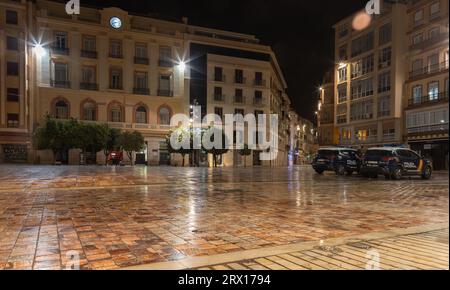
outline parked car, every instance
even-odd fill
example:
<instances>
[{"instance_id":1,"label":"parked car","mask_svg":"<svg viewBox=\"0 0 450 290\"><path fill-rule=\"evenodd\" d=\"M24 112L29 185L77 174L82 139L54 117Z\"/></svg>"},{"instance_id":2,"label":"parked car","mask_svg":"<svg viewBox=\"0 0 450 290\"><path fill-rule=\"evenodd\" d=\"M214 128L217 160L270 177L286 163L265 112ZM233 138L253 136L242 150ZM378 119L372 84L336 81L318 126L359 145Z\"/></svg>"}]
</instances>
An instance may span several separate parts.
<instances>
[{"instance_id":1,"label":"parked car","mask_svg":"<svg viewBox=\"0 0 450 290\"><path fill-rule=\"evenodd\" d=\"M318 150L317 154L312 163L313 168L319 175L326 171L334 171L338 175L343 175L347 174L350 175L355 172L359 172L361 163L361 159L359 156L358 151L350 148L331 147L327 148L323 148Z\"/></svg>"},{"instance_id":2,"label":"parked car","mask_svg":"<svg viewBox=\"0 0 450 290\"><path fill-rule=\"evenodd\" d=\"M423 158L420 155L413 151L408 149L396 147L381 147L379 148L371 148L366 151L363 161L362 160L361 174L366 177L378 177L378 175L384 175L386 179L391 179L398 180L402 178L402 176L420 176L424 179L430 179L432 175L432 169L433 167L431 161Z\"/></svg>"}]
</instances>

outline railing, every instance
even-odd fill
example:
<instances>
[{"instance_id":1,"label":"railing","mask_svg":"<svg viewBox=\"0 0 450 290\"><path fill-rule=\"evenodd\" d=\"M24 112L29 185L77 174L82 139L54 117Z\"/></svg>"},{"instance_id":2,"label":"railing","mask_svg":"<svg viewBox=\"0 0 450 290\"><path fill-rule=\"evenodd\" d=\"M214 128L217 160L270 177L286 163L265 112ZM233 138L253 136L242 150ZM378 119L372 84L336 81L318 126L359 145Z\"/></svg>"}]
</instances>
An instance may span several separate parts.
<instances>
[{"instance_id":1,"label":"railing","mask_svg":"<svg viewBox=\"0 0 450 290\"><path fill-rule=\"evenodd\" d=\"M239 78L235 77L234 79L234 83L237 84L246 84L247 81L246 78Z\"/></svg>"},{"instance_id":2,"label":"railing","mask_svg":"<svg viewBox=\"0 0 450 290\"><path fill-rule=\"evenodd\" d=\"M449 61L447 61L439 64L435 64L423 67L419 69L414 70L410 72L409 77L410 79L430 74L437 73L444 71L449 69Z\"/></svg>"},{"instance_id":3,"label":"railing","mask_svg":"<svg viewBox=\"0 0 450 290\"><path fill-rule=\"evenodd\" d=\"M135 64L139 64L148 65L149 63L149 59L145 57L134 57L134 62Z\"/></svg>"},{"instance_id":4,"label":"railing","mask_svg":"<svg viewBox=\"0 0 450 290\"><path fill-rule=\"evenodd\" d=\"M226 82L226 76L224 75L214 75L213 81L214 80L216 82Z\"/></svg>"},{"instance_id":5,"label":"railing","mask_svg":"<svg viewBox=\"0 0 450 290\"><path fill-rule=\"evenodd\" d=\"M213 95L213 100L217 102L224 102L225 100L225 95Z\"/></svg>"},{"instance_id":6,"label":"railing","mask_svg":"<svg viewBox=\"0 0 450 290\"><path fill-rule=\"evenodd\" d=\"M133 88L133 94L145 95L149 95L150 93L150 92L149 88Z\"/></svg>"},{"instance_id":7,"label":"railing","mask_svg":"<svg viewBox=\"0 0 450 290\"><path fill-rule=\"evenodd\" d=\"M80 89L85 90L90 90L94 91L99 90L99 87L97 83L93 83L81 82L80 85Z\"/></svg>"},{"instance_id":8,"label":"railing","mask_svg":"<svg viewBox=\"0 0 450 290\"><path fill-rule=\"evenodd\" d=\"M234 98L233 99L235 104L244 104L245 102L245 97L243 96L234 96Z\"/></svg>"},{"instance_id":9,"label":"railing","mask_svg":"<svg viewBox=\"0 0 450 290\"><path fill-rule=\"evenodd\" d=\"M110 58L114 58L121 59L123 58L123 55L122 54L110 53L109 56Z\"/></svg>"},{"instance_id":10,"label":"railing","mask_svg":"<svg viewBox=\"0 0 450 290\"><path fill-rule=\"evenodd\" d=\"M173 67L173 65L174 65L172 60L160 59L158 63L160 67Z\"/></svg>"},{"instance_id":11,"label":"railing","mask_svg":"<svg viewBox=\"0 0 450 290\"><path fill-rule=\"evenodd\" d=\"M253 101L253 105L258 106L263 106L263 99L261 98L254 98Z\"/></svg>"},{"instance_id":12,"label":"railing","mask_svg":"<svg viewBox=\"0 0 450 290\"><path fill-rule=\"evenodd\" d=\"M253 84L255 86L266 86L266 81L262 79L254 79Z\"/></svg>"},{"instance_id":13,"label":"railing","mask_svg":"<svg viewBox=\"0 0 450 290\"><path fill-rule=\"evenodd\" d=\"M415 134L429 132L437 132L444 131L444 132L449 130L449 124L447 123L444 124L434 125L423 126L419 127L407 128L407 133L410 134Z\"/></svg>"},{"instance_id":14,"label":"railing","mask_svg":"<svg viewBox=\"0 0 450 290\"><path fill-rule=\"evenodd\" d=\"M174 97L173 96L173 91L170 90L160 89L158 91L158 96Z\"/></svg>"},{"instance_id":15,"label":"railing","mask_svg":"<svg viewBox=\"0 0 450 290\"><path fill-rule=\"evenodd\" d=\"M96 59L97 57L97 51L83 50L81 50L81 56L87 58L91 58Z\"/></svg>"},{"instance_id":16,"label":"railing","mask_svg":"<svg viewBox=\"0 0 450 290\"><path fill-rule=\"evenodd\" d=\"M70 50L68 49L70 48L62 47L55 46L51 47L51 50L52 54L67 55L69 55Z\"/></svg>"},{"instance_id":17,"label":"railing","mask_svg":"<svg viewBox=\"0 0 450 290\"><path fill-rule=\"evenodd\" d=\"M414 44L410 46L410 50L423 49L424 49L435 44L439 43L439 42L447 40L448 43L448 33L442 33L438 35L427 39L418 43Z\"/></svg>"},{"instance_id":18,"label":"railing","mask_svg":"<svg viewBox=\"0 0 450 290\"><path fill-rule=\"evenodd\" d=\"M390 110L386 111L378 111L378 117L385 117L390 116L391 112Z\"/></svg>"},{"instance_id":19,"label":"railing","mask_svg":"<svg viewBox=\"0 0 450 290\"><path fill-rule=\"evenodd\" d=\"M110 88L112 90L123 90L123 86L121 85L110 85L109 89Z\"/></svg>"},{"instance_id":20,"label":"railing","mask_svg":"<svg viewBox=\"0 0 450 290\"><path fill-rule=\"evenodd\" d=\"M433 104L445 101L448 101L449 97L449 92L444 92L437 94L433 95L423 96L419 99L416 99L412 98L408 100L408 107L412 107L427 104Z\"/></svg>"},{"instance_id":21,"label":"railing","mask_svg":"<svg viewBox=\"0 0 450 290\"><path fill-rule=\"evenodd\" d=\"M70 81L64 80L50 80L50 84L52 87L61 88L70 88Z\"/></svg>"},{"instance_id":22,"label":"railing","mask_svg":"<svg viewBox=\"0 0 450 290\"><path fill-rule=\"evenodd\" d=\"M161 130L168 131L175 128L169 125L154 124L140 123L136 123L116 122L107 121L109 122L96 121L93 121L81 120L79 121L84 123L99 124L107 124L110 128L125 129L147 130Z\"/></svg>"}]
</instances>

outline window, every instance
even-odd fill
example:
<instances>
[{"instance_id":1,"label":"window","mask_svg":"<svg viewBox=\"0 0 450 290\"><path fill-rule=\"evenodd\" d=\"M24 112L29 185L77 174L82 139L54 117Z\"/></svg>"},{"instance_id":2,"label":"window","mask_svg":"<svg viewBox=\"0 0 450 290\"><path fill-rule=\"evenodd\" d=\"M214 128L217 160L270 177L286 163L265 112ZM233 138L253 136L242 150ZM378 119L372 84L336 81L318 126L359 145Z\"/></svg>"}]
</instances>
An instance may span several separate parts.
<instances>
[{"instance_id":1,"label":"window","mask_svg":"<svg viewBox=\"0 0 450 290\"><path fill-rule=\"evenodd\" d=\"M392 33L392 27L391 23L387 24L386 24L381 27L380 26L379 37L379 44L382 45L387 43L391 41Z\"/></svg>"},{"instance_id":2,"label":"window","mask_svg":"<svg viewBox=\"0 0 450 290\"><path fill-rule=\"evenodd\" d=\"M223 72L223 68L219 67L215 67L214 70L214 80L218 82L223 82L224 80Z\"/></svg>"},{"instance_id":3,"label":"window","mask_svg":"<svg viewBox=\"0 0 450 290\"><path fill-rule=\"evenodd\" d=\"M373 71L374 67L374 56L373 54L363 58L355 63L352 63L352 71L351 73L353 78L359 77L369 73Z\"/></svg>"},{"instance_id":4,"label":"window","mask_svg":"<svg viewBox=\"0 0 450 290\"><path fill-rule=\"evenodd\" d=\"M171 96L171 75L160 75L159 80L159 95L162 96Z\"/></svg>"},{"instance_id":5,"label":"window","mask_svg":"<svg viewBox=\"0 0 450 290\"><path fill-rule=\"evenodd\" d=\"M110 57L117 58L122 58L122 41L120 40L110 40Z\"/></svg>"},{"instance_id":6,"label":"window","mask_svg":"<svg viewBox=\"0 0 450 290\"><path fill-rule=\"evenodd\" d=\"M139 106L136 110L135 115L135 119L136 123L142 124L146 124L147 122L147 111L145 107L143 106Z\"/></svg>"},{"instance_id":7,"label":"window","mask_svg":"<svg viewBox=\"0 0 450 290\"><path fill-rule=\"evenodd\" d=\"M54 62L53 65L53 86L58 87L68 87L69 85L68 78L69 80L68 71L68 63Z\"/></svg>"},{"instance_id":8,"label":"window","mask_svg":"<svg viewBox=\"0 0 450 290\"><path fill-rule=\"evenodd\" d=\"M117 123L122 122L123 118L122 113L122 106L119 104L115 104L111 106L110 113L110 120L111 122L115 122Z\"/></svg>"},{"instance_id":9,"label":"window","mask_svg":"<svg viewBox=\"0 0 450 290\"><path fill-rule=\"evenodd\" d=\"M429 30L429 36L428 34L429 39L434 39L438 38L440 34L440 30L439 27L436 27Z\"/></svg>"},{"instance_id":10,"label":"window","mask_svg":"<svg viewBox=\"0 0 450 290\"><path fill-rule=\"evenodd\" d=\"M68 47L67 44L67 33L65 32L56 32L55 35L55 40L54 47L58 49L65 49Z\"/></svg>"},{"instance_id":11,"label":"window","mask_svg":"<svg viewBox=\"0 0 450 290\"><path fill-rule=\"evenodd\" d=\"M395 136L395 132L396 132L395 128L389 128L387 129L383 129L383 137L386 138L394 138Z\"/></svg>"},{"instance_id":12,"label":"window","mask_svg":"<svg viewBox=\"0 0 450 290\"><path fill-rule=\"evenodd\" d=\"M344 45L339 48L339 60L343 61L347 60L348 55L347 54L347 45Z\"/></svg>"},{"instance_id":13,"label":"window","mask_svg":"<svg viewBox=\"0 0 450 290\"><path fill-rule=\"evenodd\" d=\"M388 47L381 50L379 56L379 67L380 69L388 67L391 65L391 58L392 56L391 47Z\"/></svg>"},{"instance_id":14,"label":"window","mask_svg":"<svg viewBox=\"0 0 450 290\"><path fill-rule=\"evenodd\" d=\"M350 115L351 121L365 120L372 119L373 117L373 100L369 100L369 101L360 102L351 104L350 109Z\"/></svg>"},{"instance_id":15,"label":"window","mask_svg":"<svg viewBox=\"0 0 450 290\"><path fill-rule=\"evenodd\" d=\"M430 82L428 85L428 96L430 101L437 100L439 97L439 82L437 81L433 81L435 82Z\"/></svg>"},{"instance_id":16,"label":"window","mask_svg":"<svg viewBox=\"0 0 450 290\"><path fill-rule=\"evenodd\" d=\"M94 36L85 36L87 35L83 36L83 50L91 52L95 52L96 50L96 37Z\"/></svg>"},{"instance_id":17,"label":"window","mask_svg":"<svg viewBox=\"0 0 450 290\"><path fill-rule=\"evenodd\" d=\"M418 59L414 61L413 60L412 67L412 75L410 76L414 77L422 74L423 72L423 61L422 59Z\"/></svg>"},{"instance_id":18,"label":"window","mask_svg":"<svg viewBox=\"0 0 450 290\"><path fill-rule=\"evenodd\" d=\"M214 100L217 101L223 101L223 92L222 87L214 87Z\"/></svg>"},{"instance_id":19,"label":"window","mask_svg":"<svg viewBox=\"0 0 450 290\"><path fill-rule=\"evenodd\" d=\"M431 20L435 19L439 16L440 12L440 3L441 2L437 1L433 3L432 3L430 7L430 18Z\"/></svg>"},{"instance_id":20,"label":"window","mask_svg":"<svg viewBox=\"0 0 450 290\"><path fill-rule=\"evenodd\" d=\"M148 58L148 49L146 44L144 43L136 43L135 50L135 56L139 58Z\"/></svg>"},{"instance_id":21,"label":"window","mask_svg":"<svg viewBox=\"0 0 450 290\"><path fill-rule=\"evenodd\" d=\"M422 97L422 85L416 85L418 86L413 87L413 93L412 91L413 99L413 103L416 104L417 104L421 103Z\"/></svg>"},{"instance_id":22,"label":"window","mask_svg":"<svg viewBox=\"0 0 450 290\"><path fill-rule=\"evenodd\" d=\"M338 103L342 103L347 101L347 84L343 84L338 86Z\"/></svg>"},{"instance_id":23,"label":"window","mask_svg":"<svg viewBox=\"0 0 450 290\"><path fill-rule=\"evenodd\" d=\"M429 55L428 61L429 73L433 73L439 71L439 54L435 54L430 56Z\"/></svg>"},{"instance_id":24,"label":"window","mask_svg":"<svg viewBox=\"0 0 450 290\"><path fill-rule=\"evenodd\" d=\"M15 88L7 88L7 101L10 102L19 102L19 89Z\"/></svg>"},{"instance_id":25,"label":"window","mask_svg":"<svg viewBox=\"0 0 450 290\"><path fill-rule=\"evenodd\" d=\"M244 116L245 114L245 110L243 109L235 109L235 115L240 115Z\"/></svg>"},{"instance_id":26,"label":"window","mask_svg":"<svg viewBox=\"0 0 450 290\"><path fill-rule=\"evenodd\" d=\"M135 72L134 77L134 84L135 88L140 89L147 89L148 87L148 76L147 72Z\"/></svg>"},{"instance_id":27,"label":"window","mask_svg":"<svg viewBox=\"0 0 450 290\"><path fill-rule=\"evenodd\" d=\"M120 68L111 68L110 73L110 88L113 89L121 90L122 88L122 69Z\"/></svg>"},{"instance_id":28,"label":"window","mask_svg":"<svg viewBox=\"0 0 450 290\"><path fill-rule=\"evenodd\" d=\"M61 100L55 103L55 118L58 119L68 119L69 117L69 109L68 111L69 106L68 105L65 101Z\"/></svg>"},{"instance_id":29,"label":"window","mask_svg":"<svg viewBox=\"0 0 450 290\"><path fill-rule=\"evenodd\" d=\"M264 85L263 82L263 76L262 72L255 72L255 85L260 86Z\"/></svg>"},{"instance_id":30,"label":"window","mask_svg":"<svg viewBox=\"0 0 450 290\"><path fill-rule=\"evenodd\" d=\"M223 108L219 107L215 107L214 109L214 113L220 117L222 120L223 116Z\"/></svg>"},{"instance_id":31,"label":"window","mask_svg":"<svg viewBox=\"0 0 450 290\"><path fill-rule=\"evenodd\" d=\"M15 11L10 10L6 10L6 24L10 24L17 25L18 23L18 13Z\"/></svg>"},{"instance_id":32,"label":"window","mask_svg":"<svg viewBox=\"0 0 450 290\"><path fill-rule=\"evenodd\" d=\"M390 91L391 87L391 76L390 72L385 72L387 73L382 73L378 78L378 92L380 93Z\"/></svg>"},{"instance_id":33,"label":"window","mask_svg":"<svg viewBox=\"0 0 450 290\"><path fill-rule=\"evenodd\" d=\"M244 82L244 77L243 70L237 69L235 71L235 83L239 84L243 84Z\"/></svg>"},{"instance_id":34,"label":"window","mask_svg":"<svg viewBox=\"0 0 450 290\"><path fill-rule=\"evenodd\" d=\"M415 45L416 45L422 42L423 40L423 35L424 34L420 33L413 36L412 44Z\"/></svg>"},{"instance_id":35,"label":"window","mask_svg":"<svg viewBox=\"0 0 450 290\"><path fill-rule=\"evenodd\" d=\"M243 100L243 90L241 89L235 89L235 103L241 103L245 102Z\"/></svg>"},{"instance_id":36,"label":"window","mask_svg":"<svg viewBox=\"0 0 450 290\"><path fill-rule=\"evenodd\" d=\"M170 109L166 107L161 107L159 110L159 124L164 125L170 125L171 113Z\"/></svg>"},{"instance_id":37,"label":"window","mask_svg":"<svg viewBox=\"0 0 450 290\"><path fill-rule=\"evenodd\" d=\"M12 76L17 76L19 75L19 71L18 64L17 62L7 62L7 75Z\"/></svg>"},{"instance_id":38,"label":"window","mask_svg":"<svg viewBox=\"0 0 450 290\"><path fill-rule=\"evenodd\" d=\"M351 100L355 100L356 99L373 95L373 79L371 78L369 79L360 80L352 82L351 87Z\"/></svg>"},{"instance_id":39,"label":"window","mask_svg":"<svg viewBox=\"0 0 450 290\"><path fill-rule=\"evenodd\" d=\"M389 116L390 114L390 104L391 100L390 96L383 96L385 97L381 97L378 101L378 117L382 117Z\"/></svg>"},{"instance_id":40,"label":"window","mask_svg":"<svg viewBox=\"0 0 450 290\"><path fill-rule=\"evenodd\" d=\"M17 114L7 114L7 127L10 128L18 128L19 126L19 115Z\"/></svg>"},{"instance_id":41,"label":"window","mask_svg":"<svg viewBox=\"0 0 450 290\"><path fill-rule=\"evenodd\" d=\"M83 106L83 119L87 121L96 121L96 104L92 102L85 102Z\"/></svg>"},{"instance_id":42,"label":"window","mask_svg":"<svg viewBox=\"0 0 450 290\"><path fill-rule=\"evenodd\" d=\"M255 91L254 96L254 104L257 105L261 105L263 100L263 95L262 91Z\"/></svg>"},{"instance_id":43,"label":"window","mask_svg":"<svg viewBox=\"0 0 450 290\"><path fill-rule=\"evenodd\" d=\"M18 39L14 37L8 36L7 37L7 49L10 50L14 51L18 51Z\"/></svg>"},{"instance_id":44,"label":"window","mask_svg":"<svg viewBox=\"0 0 450 290\"><path fill-rule=\"evenodd\" d=\"M418 25L422 24L424 14L423 16L423 10L420 10L415 13L414 12L413 20L413 24L414 26L418 26Z\"/></svg>"},{"instance_id":45,"label":"window","mask_svg":"<svg viewBox=\"0 0 450 290\"><path fill-rule=\"evenodd\" d=\"M339 38L342 38L348 35L349 31L348 26L347 24L343 24L338 27L338 34Z\"/></svg>"},{"instance_id":46,"label":"window","mask_svg":"<svg viewBox=\"0 0 450 290\"><path fill-rule=\"evenodd\" d=\"M96 67L94 66L83 66L82 69L82 83L89 84L95 84L96 82Z\"/></svg>"},{"instance_id":47,"label":"window","mask_svg":"<svg viewBox=\"0 0 450 290\"><path fill-rule=\"evenodd\" d=\"M159 52L159 56L160 60L159 62L160 66L165 66L165 67L174 65L173 64L172 61L172 50L170 46L160 46Z\"/></svg>"},{"instance_id":48,"label":"window","mask_svg":"<svg viewBox=\"0 0 450 290\"><path fill-rule=\"evenodd\" d=\"M374 32L371 32L358 38L352 41L351 56L355 57L368 51L373 49L374 45Z\"/></svg>"},{"instance_id":49,"label":"window","mask_svg":"<svg viewBox=\"0 0 450 290\"><path fill-rule=\"evenodd\" d=\"M345 82L347 79L347 68L346 66L342 68L339 68L338 71L338 82Z\"/></svg>"}]
</instances>

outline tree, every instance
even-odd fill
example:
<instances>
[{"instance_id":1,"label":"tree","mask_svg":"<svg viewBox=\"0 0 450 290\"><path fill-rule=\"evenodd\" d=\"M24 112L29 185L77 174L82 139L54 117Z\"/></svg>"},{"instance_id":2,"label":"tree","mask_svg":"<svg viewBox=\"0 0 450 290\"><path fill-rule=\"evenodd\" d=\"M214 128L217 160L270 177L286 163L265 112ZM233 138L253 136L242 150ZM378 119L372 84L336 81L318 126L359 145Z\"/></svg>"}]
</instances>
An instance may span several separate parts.
<instances>
[{"instance_id":1,"label":"tree","mask_svg":"<svg viewBox=\"0 0 450 290\"><path fill-rule=\"evenodd\" d=\"M105 165L107 165L108 157L111 151L117 150L120 147L119 142L119 138L121 134L120 130L114 128L110 128L106 125L100 125L104 128L101 130L106 130L106 137L105 141L102 145L103 152L105 156Z\"/></svg>"},{"instance_id":2,"label":"tree","mask_svg":"<svg viewBox=\"0 0 450 290\"><path fill-rule=\"evenodd\" d=\"M185 165L185 156L191 154L193 151L193 137L192 130L191 128L187 129L183 129L179 128L176 132L171 131L166 137L166 143L168 147L169 153L178 154L182 155L182 167L186 166ZM189 150L182 147L178 149L173 148L172 144L170 139L171 139L172 134L178 134L178 142L182 143L187 134L188 136L190 144Z\"/></svg>"},{"instance_id":3,"label":"tree","mask_svg":"<svg viewBox=\"0 0 450 290\"><path fill-rule=\"evenodd\" d=\"M210 137L210 141L214 143L215 137L215 136L221 134L222 136L222 141L218 148L214 145L210 148L204 148L204 149L208 154L212 154L213 156L213 167L217 167L217 156L221 156L229 151L230 150L226 148L227 140L226 136L223 131L214 127L208 127L203 134L211 135ZM202 139L203 141L203 137L202 135Z\"/></svg>"},{"instance_id":4,"label":"tree","mask_svg":"<svg viewBox=\"0 0 450 290\"><path fill-rule=\"evenodd\" d=\"M249 148L247 144L244 144L244 148L239 150L238 151L239 155L243 156L244 158L244 167L246 167L246 157L251 155L252 154L252 150L250 149Z\"/></svg>"},{"instance_id":5,"label":"tree","mask_svg":"<svg viewBox=\"0 0 450 290\"><path fill-rule=\"evenodd\" d=\"M131 164L132 165L134 165L133 156L133 152L140 151L145 147L145 142L144 138L141 133L136 131L132 132L125 131L120 134L119 138L119 142L118 142L121 148L126 152L128 157L129 157Z\"/></svg>"}]
</instances>

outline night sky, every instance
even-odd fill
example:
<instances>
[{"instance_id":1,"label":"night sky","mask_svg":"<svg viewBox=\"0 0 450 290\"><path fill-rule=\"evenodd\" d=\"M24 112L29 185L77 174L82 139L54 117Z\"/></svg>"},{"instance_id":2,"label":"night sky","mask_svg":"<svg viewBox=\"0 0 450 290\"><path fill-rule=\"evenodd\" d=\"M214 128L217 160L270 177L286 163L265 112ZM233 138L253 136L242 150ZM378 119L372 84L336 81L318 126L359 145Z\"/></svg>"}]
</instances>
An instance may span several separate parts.
<instances>
[{"instance_id":1,"label":"night sky","mask_svg":"<svg viewBox=\"0 0 450 290\"><path fill-rule=\"evenodd\" d=\"M368 0L341 0L337 1L323 0L314 0L310 1L302 0L128 0L124 1L110 0L81 0L81 5L86 4L105 7L110 6L115 6L131 12L146 13L180 20L183 15L189 18L189 24L255 35L260 39L262 44L271 45L276 54L288 85L288 92L294 107L301 116L313 120L318 98L318 88L322 81L324 73L333 67L334 51L334 36L332 25L352 13L365 7Z\"/></svg>"}]
</instances>

